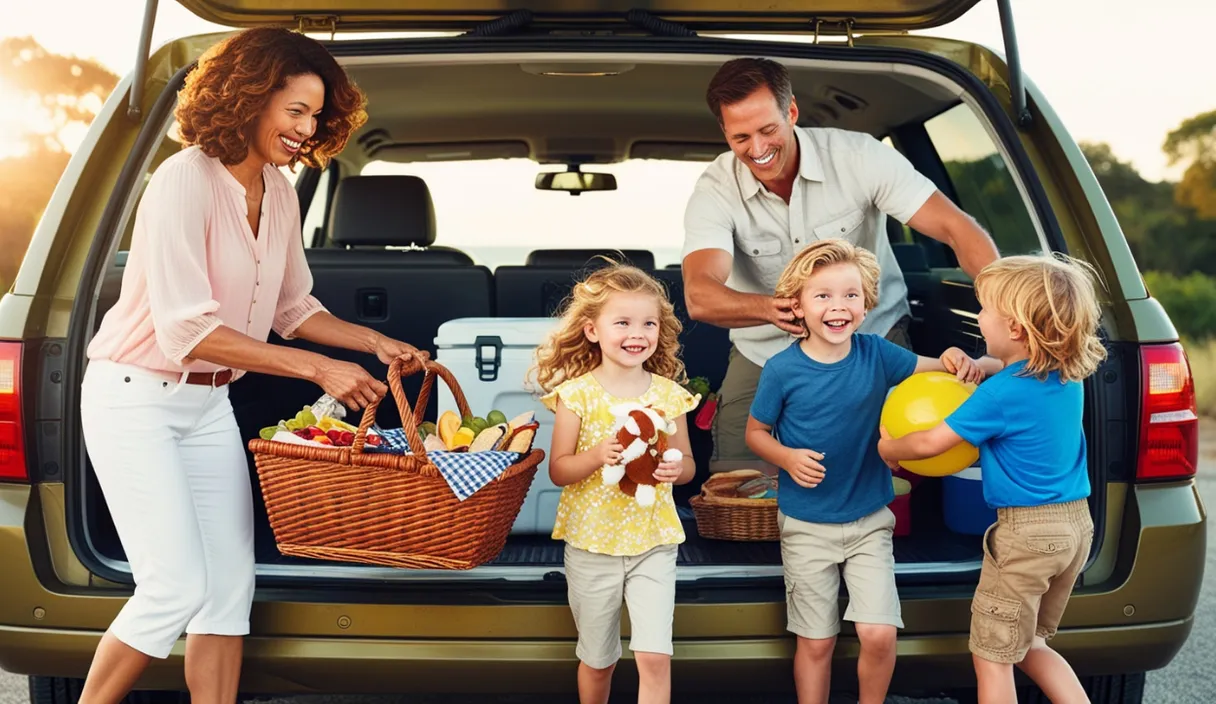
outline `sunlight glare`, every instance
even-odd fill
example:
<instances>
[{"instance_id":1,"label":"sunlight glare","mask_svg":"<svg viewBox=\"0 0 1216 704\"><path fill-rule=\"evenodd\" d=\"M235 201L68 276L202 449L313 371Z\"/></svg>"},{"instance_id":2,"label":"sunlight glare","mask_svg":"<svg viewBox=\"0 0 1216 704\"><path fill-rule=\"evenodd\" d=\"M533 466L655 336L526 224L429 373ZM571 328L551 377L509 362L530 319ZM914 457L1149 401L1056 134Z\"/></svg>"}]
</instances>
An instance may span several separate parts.
<instances>
[{"instance_id":1,"label":"sunlight glare","mask_svg":"<svg viewBox=\"0 0 1216 704\"><path fill-rule=\"evenodd\" d=\"M49 117L44 109L33 96L24 96L12 89L0 78L0 159L17 157L25 154L29 150L24 140L26 136L44 133L41 127Z\"/></svg>"}]
</instances>

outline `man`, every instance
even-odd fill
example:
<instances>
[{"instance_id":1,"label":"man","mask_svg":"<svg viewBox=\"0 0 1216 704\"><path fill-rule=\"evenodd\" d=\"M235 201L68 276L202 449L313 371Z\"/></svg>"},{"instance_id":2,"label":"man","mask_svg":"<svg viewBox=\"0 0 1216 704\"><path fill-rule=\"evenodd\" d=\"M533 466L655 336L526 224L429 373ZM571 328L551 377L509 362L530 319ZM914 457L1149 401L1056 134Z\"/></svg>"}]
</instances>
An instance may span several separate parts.
<instances>
[{"instance_id":1,"label":"man","mask_svg":"<svg viewBox=\"0 0 1216 704\"><path fill-rule=\"evenodd\" d=\"M707 101L732 151L717 158L700 178L686 208L683 271L687 307L693 319L731 329L732 348L714 427L715 459L759 461L745 444L745 426L761 370L768 358L785 348L800 331L791 311L792 300L773 297L777 277L795 254L814 240L842 237L875 253L882 268L879 303L860 327L860 331L881 334L910 349L907 333L910 316L906 285L885 232L886 215L952 247L964 271L973 277L999 254L990 237L899 153L867 134L836 129L796 127L798 110L785 66L767 59L745 58L724 63L708 86Z\"/></svg>"}]
</instances>

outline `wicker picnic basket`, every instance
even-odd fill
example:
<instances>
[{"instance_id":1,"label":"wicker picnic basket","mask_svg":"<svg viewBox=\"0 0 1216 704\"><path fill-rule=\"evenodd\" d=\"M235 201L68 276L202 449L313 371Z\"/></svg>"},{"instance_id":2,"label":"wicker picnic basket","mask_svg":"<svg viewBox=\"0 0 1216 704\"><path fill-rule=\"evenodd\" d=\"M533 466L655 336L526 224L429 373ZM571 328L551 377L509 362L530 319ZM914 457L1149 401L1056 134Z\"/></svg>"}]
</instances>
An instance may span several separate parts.
<instances>
[{"instance_id":1,"label":"wicker picnic basket","mask_svg":"<svg viewBox=\"0 0 1216 704\"><path fill-rule=\"evenodd\" d=\"M745 482L763 476L758 470L736 470L715 475L705 482L699 495L689 499L696 521L698 535L705 538L722 540L756 542L780 541L780 534L777 519L777 499L749 499L736 496L736 489Z\"/></svg>"},{"instance_id":2,"label":"wicker picnic basket","mask_svg":"<svg viewBox=\"0 0 1216 704\"><path fill-rule=\"evenodd\" d=\"M254 456L265 504L278 549L286 555L407 568L465 570L490 561L500 553L545 453L533 448L490 483L460 502L424 449L418 430L436 376L441 377L451 390L463 418L471 413L466 399L452 373L438 363L408 356L392 361L387 380L398 407L411 454L363 453L368 429L373 425L380 400L366 407L352 447L315 447L254 439L248 445ZM414 411L405 397L400 379L421 372L425 373Z\"/></svg>"}]
</instances>

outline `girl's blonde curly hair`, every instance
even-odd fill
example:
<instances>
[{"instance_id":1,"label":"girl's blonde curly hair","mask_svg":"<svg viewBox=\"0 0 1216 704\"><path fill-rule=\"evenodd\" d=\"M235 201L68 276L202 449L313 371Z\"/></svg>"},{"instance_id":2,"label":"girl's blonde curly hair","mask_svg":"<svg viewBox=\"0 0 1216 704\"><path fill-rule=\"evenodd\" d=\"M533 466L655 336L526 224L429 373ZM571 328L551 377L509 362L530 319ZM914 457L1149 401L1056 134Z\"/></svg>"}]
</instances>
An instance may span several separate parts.
<instances>
[{"instance_id":1,"label":"girl's blonde curly hair","mask_svg":"<svg viewBox=\"0 0 1216 704\"><path fill-rule=\"evenodd\" d=\"M682 328L664 287L661 283L638 268L614 262L593 272L575 286L563 304L560 324L537 349L536 363L528 376L535 374L535 384L548 393L564 381L576 378L597 368L603 360L599 345L591 342L584 332L585 325L597 319L610 297L619 293L646 294L654 297L659 309L659 334L656 352L642 365L645 370L681 384L687 383L684 365L680 358L678 337Z\"/></svg>"},{"instance_id":2,"label":"girl's blonde curly hair","mask_svg":"<svg viewBox=\"0 0 1216 704\"><path fill-rule=\"evenodd\" d=\"M1044 379L1050 371L1057 371L1061 381L1081 380L1093 374L1108 355L1099 338L1101 311L1095 288L1096 272L1089 264L1063 254L1050 255L1021 255L998 259L984 268L975 278L975 292L982 305L1019 324L1025 331L1028 354L1027 363L1022 373Z\"/></svg>"}]
</instances>

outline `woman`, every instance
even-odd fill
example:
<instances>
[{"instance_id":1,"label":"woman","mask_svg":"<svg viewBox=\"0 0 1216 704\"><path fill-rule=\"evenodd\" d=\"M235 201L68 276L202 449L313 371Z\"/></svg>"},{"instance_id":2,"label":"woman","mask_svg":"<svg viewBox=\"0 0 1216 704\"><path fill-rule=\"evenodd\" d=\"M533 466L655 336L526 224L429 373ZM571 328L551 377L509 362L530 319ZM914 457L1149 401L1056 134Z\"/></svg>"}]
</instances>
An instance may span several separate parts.
<instances>
[{"instance_id":1,"label":"woman","mask_svg":"<svg viewBox=\"0 0 1216 704\"><path fill-rule=\"evenodd\" d=\"M228 384L248 371L307 379L357 411L385 393L387 388L359 366L303 350L267 344L268 331L325 345L373 352L384 364L416 348L331 316L310 293L312 282L302 246L300 214L295 192L278 168L299 163L322 168L366 119L363 96L321 44L291 31L265 28L240 33L207 51L184 83L176 114L185 147L156 170L140 203L119 301L107 314L87 353L91 360L82 385L82 420L88 451L132 569L137 588L100 642L80 700L85 704L119 702L153 658L165 658L183 631L187 632L185 676L194 704L234 703L254 586L252 495L244 448L228 397Z\"/></svg>"}]
</instances>

